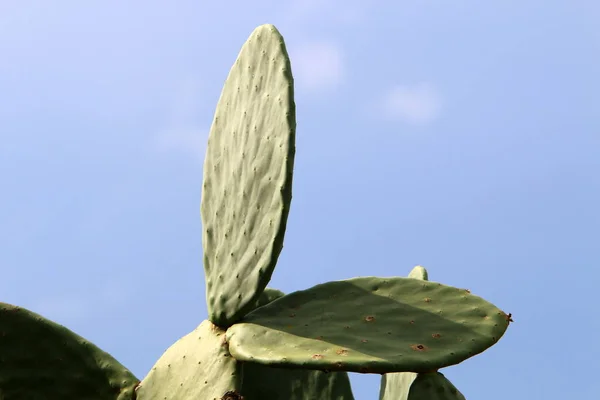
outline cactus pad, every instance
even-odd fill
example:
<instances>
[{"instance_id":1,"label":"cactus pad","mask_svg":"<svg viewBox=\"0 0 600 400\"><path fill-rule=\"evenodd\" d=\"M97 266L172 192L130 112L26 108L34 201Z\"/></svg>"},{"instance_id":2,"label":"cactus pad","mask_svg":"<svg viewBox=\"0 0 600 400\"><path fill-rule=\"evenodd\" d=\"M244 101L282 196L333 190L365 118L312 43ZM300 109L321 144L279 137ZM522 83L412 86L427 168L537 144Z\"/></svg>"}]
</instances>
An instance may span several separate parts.
<instances>
[{"instance_id":1,"label":"cactus pad","mask_svg":"<svg viewBox=\"0 0 600 400\"><path fill-rule=\"evenodd\" d=\"M243 364L243 381L241 393L246 400L354 400L348 374L344 372L338 372L326 373L322 371L315 371L277 368L255 363L248 362ZM260 297L256 307L261 307L285 295L282 291L267 287Z\"/></svg>"},{"instance_id":2,"label":"cactus pad","mask_svg":"<svg viewBox=\"0 0 600 400\"><path fill-rule=\"evenodd\" d=\"M407 400L466 400L462 393L442 374L438 372L433 372L431 373L419 374L411 385Z\"/></svg>"},{"instance_id":3,"label":"cactus pad","mask_svg":"<svg viewBox=\"0 0 600 400\"><path fill-rule=\"evenodd\" d=\"M379 400L408 400L409 391L412 384L418 375L417 373L409 372L401 372L399 373L390 373L382 375L380 387Z\"/></svg>"},{"instance_id":4,"label":"cactus pad","mask_svg":"<svg viewBox=\"0 0 600 400\"><path fill-rule=\"evenodd\" d=\"M260 296L259 298L252 309L253 310L257 308L261 307L272 302L273 301L285 295L283 292L276 289L270 288L266 288Z\"/></svg>"},{"instance_id":5,"label":"cactus pad","mask_svg":"<svg viewBox=\"0 0 600 400\"><path fill-rule=\"evenodd\" d=\"M208 321L204 321L196 329L173 344L161 357L140 384L137 390L137 400L159 400L168 399L191 400L195 399L218 400L228 391L236 392L240 389L242 380L240 364L230 356L225 339L224 331Z\"/></svg>"},{"instance_id":6,"label":"cactus pad","mask_svg":"<svg viewBox=\"0 0 600 400\"><path fill-rule=\"evenodd\" d=\"M241 392L246 400L354 400L348 374L344 372L329 372L279 368L248 362L243 364L244 378Z\"/></svg>"},{"instance_id":7,"label":"cactus pad","mask_svg":"<svg viewBox=\"0 0 600 400\"><path fill-rule=\"evenodd\" d=\"M336 370L370 373L409 372L427 372L459 363L483 351L497 342L507 329L508 323L506 314L492 304L466 291L437 283L407 278L387 278L365 277L318 285L310 289L292 293L251 313L227 331L230 352L238 360L292 368Z\"/></svg>"},{"instance_id":8,"label":"cactus pad","mask_svg":"<svg viewBox=\"0 0 600 400\"><path fill-rule=\"evenodd\" d=\"M415 266L411 271L408 276L408 278L409 278L428 281L428 273L426 269L424 267L420 266Z\"/></svg>"},{"instance_id":9,"label":"cactus pad","mask_svg":"<svg viewBox=\"0 0 600 400\"><path fill-rule=\"evenodd\" d=\"M243 47L229 74L217 106L209 137L205 161L201 211L203 231L204 265L206 280L206 294L210 320L218 326L227 327L242 317L251 309L268 283L283 245L284 234L291 201L292 174L295 148L295 107L293 95L293 82L290 63L282 36L273 25L263 25L255 29Z\"/></svg>"},{"instance_id":10,"label":"cactus pad","mask_svg":"<svg viewBox=\"0 0 600 400\"><path fill-rule=\"evenodd\" d=\"M411 372L399 372L397 373L393 373L383 374L381 378L379 400L407 400L410 387L412 383L416 378L418 374ZM428 272L423 266L415 266L408 275L409 278L428 281Z\"/></svg>"},{"instance_id":11,"label":"cactus pad","mask_svg":"<svg viewBox=\"0 0 600 400\"><path fill-rule=\"evenodd\" d=\"M134 398L134 388L139 381L132 373L108 354L66 328L28 310L0 302L0 399L5 400L38 399L80 399L93 398L97 400L129 400Z\"/></svg>"}]
</instances>

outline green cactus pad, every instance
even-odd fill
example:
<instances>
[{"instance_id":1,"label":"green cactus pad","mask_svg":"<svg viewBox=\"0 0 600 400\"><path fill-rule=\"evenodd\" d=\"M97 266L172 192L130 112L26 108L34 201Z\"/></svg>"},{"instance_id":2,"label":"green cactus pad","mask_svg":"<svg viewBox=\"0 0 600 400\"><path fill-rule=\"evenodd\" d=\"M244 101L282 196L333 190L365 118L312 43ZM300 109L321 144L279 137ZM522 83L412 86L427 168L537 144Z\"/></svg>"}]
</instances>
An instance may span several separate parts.
<instances>
[{"instance_id":1,"label":"green cactus pad","mask_svg":"<svg viewBox=\"0 0 600 400\"><path fill-rule=\"evenodd\" d=\"M310 289L289 294L268 305L257 309L227 331L230 352L238 360L291 368L338 370L369 373L408 372L427 372L458 363L483 351L497 342L507 329L506 314L492 304L466 291L437 283L407 278L387 278L365 277L318 285Z\"/></svg>"},{"instance_id":2,"label":"green cactus pad","mask_svg":"<svg viewBox=\"0 0 600 400\"><path fill-rule=\"evenodd\" d=\"M28 310L0 302L0 399L5 400L40 399L67 399L128 400L133 399L135 386L139 381L134 375L111 356L83 338L64 327Z\"/></svg>"},{"instance_id":3,"label":"green cactus pad","mask_svg":"<svg viewBox=\"0 0 600 400\"><path fill-rule=\"evenodd\" d=\"M346 372L329 372L279 368L248 362L243 365L244 379L241 392L246 400L354 400L349 378Z\"/></svg>"},{"instance_id":4,"label":"green cactus pad","mask_svg":"<svg viewBox=\"0 0 600 400\"><path fill-rule=\"evenodd\" d=\"M419 374L411 385L407 400L466 400L463 394L442 374L438 372L431 373Z\"/></svg>"},{"instance_id":5,"label":"green cactus pad","mask_svg":"<svg viewBox=\"0 0 600 400\"><path fill-rule=\"evenodd\" d=\"M273 25L262 25L255 30L244 45L228 76L218 103L209 137L205 161L201 211L203 231L204 265L206 280L206 294L210 320L218 326L228 327L249 312L270 280L282 247L287 218L291 202L292 174L295 150L295 108L291 68L283 38Z\"/></svg>"},{"instance_id":6,"label":"green cactus pad","mask_svg":"<svg viewBox=\"0 0 600 400\"><path fill-rule=\"evenodd\" d=\"M379 400L407 400L410 387L412 383L416 378L418 374L411 372L399 372L397 373L393 373L383 374L381 378ZM423 266L415 266L408 275L409 278L428 281L428 272Z\"/></svg>"},{"instance_id":7,"label":"green cactus pad","mask_svg":"<svg viewBox=\"0 0 600 400\"><path fill-rule=\"evenodd\" d=\"M268 288L266 288L257 301L252 309L253 310L255 309L263 306L270 303L275 300L284 296L285 295L283 292L276 289Z\"/></svg>"},{"instance_id":8,"label":"green cactus pad","mask_svg":"<svg viewBox=\"0 0 600 400\"><path fill-rule=\"evenodd\" d=\"M212 400L220 400L227 391L240 391L242 379L240 364L230 356L225 339L224 331L208 321L204 321L196 329L173 344L161 357L140 384L137 390L137 400L162 400L166 399L189 400L195 399Z\"/></svg>"},{"instance_id":9,"label":"green cactus pad","mask_svg":"<svg viewBox=\"0 0 600 400\"><path fill-rule=\"evenodd\" d=\"M243 364L243 381L241 393L246 400L354 400L349 378L346 372L338 372L326 373L322 371L314 371L279 368L249 362ZM282 291L270 288L266 288L259 298L256 308L261 307L285 295Z\"/></svg>"}]
</instances>

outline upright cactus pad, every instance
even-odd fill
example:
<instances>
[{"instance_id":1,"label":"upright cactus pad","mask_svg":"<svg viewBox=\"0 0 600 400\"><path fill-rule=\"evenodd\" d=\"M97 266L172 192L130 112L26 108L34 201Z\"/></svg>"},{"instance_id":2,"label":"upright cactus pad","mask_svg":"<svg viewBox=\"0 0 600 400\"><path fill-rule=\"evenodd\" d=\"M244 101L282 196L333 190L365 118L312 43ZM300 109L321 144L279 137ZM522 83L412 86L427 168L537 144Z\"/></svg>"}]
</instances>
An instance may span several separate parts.
<instances>
[{"instance_id":1,"label":"upright cactus pad","mask_svg":"<svg viewBox=\"0 0 600 400\"><path fill-rule=\"evenodd\" d=\"M428 279L428 273L426 269L422 266L415 266L411 271L408 276L408 278L416 279L419 280L423 280L427 281Z\"/></svg>"},{"instance_id":2,"label":"upright cactus pad","mask_svg":"<svg viewBox=\"0 0 600 400\"><path fill-rule=\"evenodd\" d=\"M22 308L0 302L0 400L46 399L50 400L69 399L120 400L130 400L134 398L134 388L139 381L131 372L109 355L88 341L62 326L48 320L37 314Z\"/></svg>"},{"instance_id":3,"label":"upright cactus pad","mask_svg":"<svg viewBox=\"0 0 600 400\"><path fill-rule=\"evenodd\" d=\"M380 387L379 400L408 400L409 391L412 384L419 374L411 372L401 372L399 373L388 373L382 375Z\"/></svg>"},{"instance_id":4,"label":"upright cactus pad","mask_svg":"<svg viewBox=\"0 0 600 400\"><path fill-rule=\"evenodd\" d=\"M239 363L229 355L223 331L209 321L204 321L196 329L173 344L161 357L140 384L137 390L137 400L162 400L166 399L181 400L220 400L223 395L229 391L236 392L241 389L242 379L242 372Z\"/></svg>"},{"instance_id":5,"label":"upright cactus pad","mask_svg":"<svg viewBox=\"0 0 600 400\"><path fill-rule=\"evenodd\" d=\"M289 59L282 36L273 25L264 25L256 28L243 47L229 74L218 103L210 133L204 167L204 177L201 208L203 228L204 267L206 278L206 294L210 320L218 326L226 328L242 317L251 309L270 280L282 247L287 218L291 202L292 174L295 149L295 107L293 95L293 81Z\"/></svg>"},{"instance_id":6,"label":"upright cactus pad","mask_svg":"<svg viewBox=\"0 0 600 400\"><path fill-rule=\"evenodd\" d=\"M481 298L462 290L437 283L406 278L384 278L366 277L322 284L307 290L292 293L247 315L242 321L228 329L227 337L232 355L239 360L291 368L338 370L373 373L430 371L461 362L483 351L497 342L508 326L505 314L498 308Z\"/></svg>"}]
</instances>

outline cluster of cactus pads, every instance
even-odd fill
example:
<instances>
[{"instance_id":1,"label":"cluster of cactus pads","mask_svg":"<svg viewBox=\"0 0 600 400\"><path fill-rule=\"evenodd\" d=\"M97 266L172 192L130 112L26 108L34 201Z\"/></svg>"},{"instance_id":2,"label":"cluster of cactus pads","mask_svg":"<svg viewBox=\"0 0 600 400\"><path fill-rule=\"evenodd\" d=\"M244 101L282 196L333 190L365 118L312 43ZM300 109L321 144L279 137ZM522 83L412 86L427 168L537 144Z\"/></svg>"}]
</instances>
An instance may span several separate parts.
<instances>
[{"instance_id":1,"label":"cluster of cactus pads","mask_svg":"<svg viewBox=\"0 0 600 400\"><path fill-rule=\"evenodd\" d=\"M262 25L255 30L243 47L229 74L217 106L209 138L205 163L201 209L208 320L170 346L142 381L112 357L68 329L20 307L0 303L0 400L44 399L151 400L353 400L348 372L375 373L383 375L379 400L455 400L465 398L438 370L461 362L491 347L502 337L511 320L509 315L468 291L428 281L426 269L416 266L408 277L363 277L322 284L286 295L278 290L267 288L281 250L290 206L295 145L295 109L292 71L283 38L273 25Z\"/></svg>"}]
</instances>

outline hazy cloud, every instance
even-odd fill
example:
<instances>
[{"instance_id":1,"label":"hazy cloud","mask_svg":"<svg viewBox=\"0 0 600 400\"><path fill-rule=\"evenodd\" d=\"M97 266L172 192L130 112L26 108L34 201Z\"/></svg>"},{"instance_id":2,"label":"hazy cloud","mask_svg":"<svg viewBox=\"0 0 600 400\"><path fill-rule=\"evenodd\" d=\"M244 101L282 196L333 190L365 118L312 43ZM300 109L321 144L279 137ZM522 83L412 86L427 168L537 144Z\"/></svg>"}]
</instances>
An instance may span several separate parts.
<instances>
[{"instance_id":1,"label":"hazy cloud","mask_svg":"<svg viewBox=\"0 0 600 400\"><path fill-rule=\"evenodd\" d=\"M416 125L424 125L431 122L437 118L441 111L442 101L440 95L433 85L426 83L421 83L412 86L404 85L397 86L391 89L385 96L383 100L383 108L387 116L394 119L398 119Z\"/></svg>"},{"instance_id":2,"label":"hazy cloud","mask_svg":"<svg viewBox=\"0 0 600 400\"><path fill-rule=\"evenodd\" d=\"M336 35L335 31L350 29L356 29L368 22L369 11L374 7L373 2L366 2L362 0L290 0L282 9L280 16L281 26L285 28L283 33L290 38L288 43L294 76L297 87L308 92L321 92L333 89L344 81L347 65L345 64L343 48L339 42L329 40L321 36L318 27L327 26L328 35ZM303 38L299 42L293 38Z\"/></svg>"},{"instance_id":3,"label":"hazy cloud","mask_svg":"<svg viewBox=\"0 0 600 400\"><path fill-rule=\"evenodd\" d=\"M290 49L290 55L295 82L300 86L310 91L320 91L330 89L341 83L344 73L342 54L341 50L338 46L331 42L325 41L317 41L315 42L305 43L297 47Z\"/></svg>"}]
</instances>

